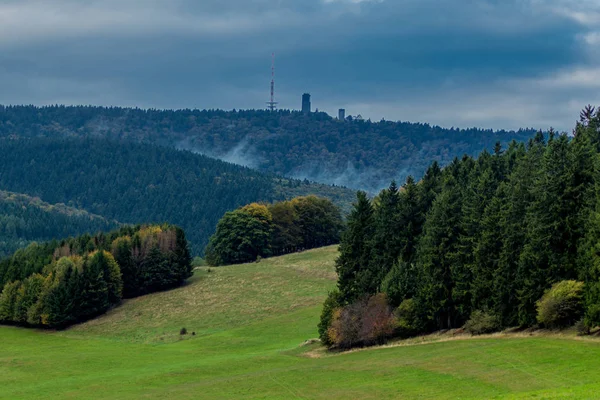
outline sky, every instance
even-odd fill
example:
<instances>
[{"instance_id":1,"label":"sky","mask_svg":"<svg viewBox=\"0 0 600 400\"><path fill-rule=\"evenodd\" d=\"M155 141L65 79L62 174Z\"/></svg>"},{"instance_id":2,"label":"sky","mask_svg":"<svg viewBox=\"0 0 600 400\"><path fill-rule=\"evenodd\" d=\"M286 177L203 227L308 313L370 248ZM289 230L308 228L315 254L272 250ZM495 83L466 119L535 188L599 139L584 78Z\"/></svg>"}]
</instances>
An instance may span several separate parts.
<instances>
[{"instance_id":1,"label":"sky","mask_svg":"<svg viewBox=\"0 0 600 400\"><path fill-rule=\"evenodd\" d=\"M313 107L336 116L338 108L345 108L350 115L361 114L364 118L424 122L449 127L475 127L499 129L531 128L570 131L585 104L600 105L600 0L181 0L1 0L0 15L0 104L82 104L128 106L147 108L214 108L231 109L264 108L269 98L271 54L276 53L276 99L282 108L299 109L303 92L311 93Z\"/></svg>"}]
</instances>

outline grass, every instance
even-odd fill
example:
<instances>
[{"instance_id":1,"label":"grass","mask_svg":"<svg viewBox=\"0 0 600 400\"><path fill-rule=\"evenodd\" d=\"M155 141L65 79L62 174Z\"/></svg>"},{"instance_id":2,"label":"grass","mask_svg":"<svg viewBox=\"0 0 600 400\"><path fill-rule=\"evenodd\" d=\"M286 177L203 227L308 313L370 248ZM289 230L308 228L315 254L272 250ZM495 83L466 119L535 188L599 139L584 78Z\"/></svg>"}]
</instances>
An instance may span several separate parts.
<instances>
[{"instance_id":1,"label":"grass","mask_svg":"<svg viewBox=\"0 0 600 400\"><path fill-rule=\"evenodd\" d=\"M157 398L190 399L226 399L237 398L260 399L309 399L538 398L600 398L600 340L574 340L568 336L488 336L476 339L421 342L338 354L324 354L317 344L302 345L307 339L314 338L321 304L326 294L335 284L333 264L337 249L326 248L245 265L198 270L190 284L177 290L147 296L130 301L101 318L62 332L49 332L0 327L0 398L44 399L48 398L149 399ZM182 327L197 335L178 335Z\"/></svg>"}]
</instances>

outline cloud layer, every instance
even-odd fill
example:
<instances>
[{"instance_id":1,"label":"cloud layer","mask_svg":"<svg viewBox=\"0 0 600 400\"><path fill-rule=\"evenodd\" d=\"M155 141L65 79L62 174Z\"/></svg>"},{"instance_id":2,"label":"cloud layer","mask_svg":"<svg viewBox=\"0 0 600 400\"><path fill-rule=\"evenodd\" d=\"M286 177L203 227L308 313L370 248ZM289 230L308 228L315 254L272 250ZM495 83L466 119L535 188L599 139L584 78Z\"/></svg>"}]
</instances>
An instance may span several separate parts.
<instances>
[{"instance_id":1,"label":"cloud layer","mask_svg":"<svg viewBox=\"0 0 600 400\"><path fill-rule=\"evenodd\" d=\"M378 119L420 121L448 126L496 128L534 127L570 130L584 104L600 104L600 63L600 3L590 0L476 0L460 2L445 0L205 0L95 0L12 1L0 3L0 102L7 104L50 104L55 103L116 105L165 108L262 108L268 99L271 52L277 55L277 99L283 108L298 108L303 91L312 92L314 106L333 114L343 106L351 114Z\"/></svg>"}]
</instances>

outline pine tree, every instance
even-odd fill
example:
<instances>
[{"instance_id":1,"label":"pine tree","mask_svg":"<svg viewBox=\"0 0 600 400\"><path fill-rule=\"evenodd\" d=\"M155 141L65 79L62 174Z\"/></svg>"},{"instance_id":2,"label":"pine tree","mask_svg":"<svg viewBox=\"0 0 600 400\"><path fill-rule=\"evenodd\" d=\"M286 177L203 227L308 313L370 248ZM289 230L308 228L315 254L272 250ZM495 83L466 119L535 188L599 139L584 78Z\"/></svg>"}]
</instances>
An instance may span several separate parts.
<instances>
[{"instance_id":1,"label":"pine tree","mask_svg":"<svg viewBox=\"0 0 600 400\"><path fill-rule=\"evenodd\" d=\"M108 310L110 306L107 281L104 275L104 267L100 261L99 257L84 258L83 271L80 277L81 281L79 285L81 289L80 319L86 320L97 316Z\"/></svg>"},{"instance_id":2,"label":"pine tree","mask_svg":"<svg viewBox=\"0 0 600 400\"><path fill-rule=\"evenodd\" d=\"M513 326L518 324L518 310L519 302L517 294L518 288L524 284L522 280L523 276L518 274L519 259L525 243L527 225L526 223L527 211L534 195L531 190L535 180L541 173L540 167L544 149L543 137L535 140L530 141L527 152L523 146L519 146L515 151L514 169L511 173L507 182L505 192L506 196L502 206L500 219L503 242L494 281L494 290L493 294L495 309L501 319L504 326Z\"/></svg>"},{"instance_id":3,"label":"pine tree","mask_svg":"<svg viewBox=\"0 0 600 400\"><path fill-rule=\"evenodd\" d=\"M397 187L395 182L392 182L388 189L382 191L379 196L379 203L374 212L374 233L372 243L372 255L369 267L375 277L374 279L378 282L377 286L381 283L398 259L402 250L402 230L403 228L399 210L400 198Z\"/></svg>"},{"instance_id":4,"label":"pine tree","mask_svg":"<svg viewBox=\"0 0 600 400\"><path fill-rule=\"evenodd\" d=\"M113 241L112 246L112 253L115 260L119 266L122 275L123 289L122 293L124 298L129 298L134 297L139 293L140 279L138 265L134 260L132 253L133 249L131 240L129 236L123 236L125 237L120 237Z\"/></svg>"},{"instance_id":5,"label":"pine tree","mask_svg":"<svg viewBox=\"0 0 600 400\"><path fill-rule=\"evenodd\" d=\"M177 279L174 285L180 285L193 275L193 268L191 263L192 259L185 234L185 233L180 227L175 227L176 241L174 253L174 266L177 271Z\"/></svg>"},{"instance_id":6,"label":"pine tree","mask_svg":"<svg viewBox=\"0 0 600 400\"><path fill-rule=\"evenodd\" d=\"M370 241L374 233L374 210L365 192L357 192L357 200L347 220L347 229L343 235L340 245L340 255L336 261L336 271L338 275L338 285L341 301L345 303L351 302L366 294L375 292L378 286L377 277L369 268L369 262L371 254L371 246Z\"/></svg>"},{"instance_id":7,"label":"pine tree","mask_svg":"<svg viewBox=\"0 0 600 400\"><path fill-rule=\"evenodd\" d=\"M441 193L435 200L424 225L423 234L419 244L417 260L420 268L419 275L419 288L417 296L420 304L428 310L428 318L440 329L452 327L461 322L457 315L453 298L455 283L453 276L453 256L456 252L460 236L460 223L461 197L457 179L459 175L459 163L456 159L449 168L449 172L444 179Z\"/></svg>"},{"instance_id":8,"label":"pine tree","mask_svg":"<svg viewBox=\"0 0 600 400\"><path fill-rule=\"evenodd\" d=\"M70 265L60 277L57 285L54 286L45 300L46 302L46 310L47 314L45 323L48 327L61 329L66 327L76 320L75 316L73 312L73 297L70 290L73 280L76 279L76 273Z\"/></svg>"},{"instance_id":9,"label":"pine tree","mask_svg":"<svg viewBox=\"0 0 600 400\"><path fill-rule=\"evenodd\" d=\"M400 244L400 261L410 264L414 263L418 241L421 235L426 214L428 209L423 208L424 204L420 202L420 188L415 182L412 176L408 176L400 194L399 207L399 220L397 229L401 231Z\"/></svg>"}]
</instances>

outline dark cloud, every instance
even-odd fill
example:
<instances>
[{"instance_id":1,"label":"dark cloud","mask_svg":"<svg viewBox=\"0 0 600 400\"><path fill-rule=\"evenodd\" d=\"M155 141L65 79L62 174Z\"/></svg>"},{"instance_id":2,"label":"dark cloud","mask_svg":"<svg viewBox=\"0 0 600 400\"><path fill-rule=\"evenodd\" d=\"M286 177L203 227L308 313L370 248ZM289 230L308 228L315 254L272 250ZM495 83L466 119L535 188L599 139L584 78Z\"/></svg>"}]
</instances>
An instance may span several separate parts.
<instances>
[{"instance_id":1,"label":"dark cloud","mask_svg":"<svg viewBox=\"0 0 600 400\"><path fill-rule=\"evenodd\" d=\"M188 107L211 108L262 108L268 96L271 51L277 54L277 97L283 107L297 109L302 91L312 92L314 105L331 113L343 106L366 117L430 122L448 126L476 126L499 128L535 127L569 129L581 106L599 102L596 57L600 34L595 32L600 12L594 1L478 0L463 1L435 0L324 1L318 0L141 1L127 0L86 1L65 0L59 1L11 1L0 4L0 78L2 103L86 103L168 108Z\"/></svg>"}]
</instances>

